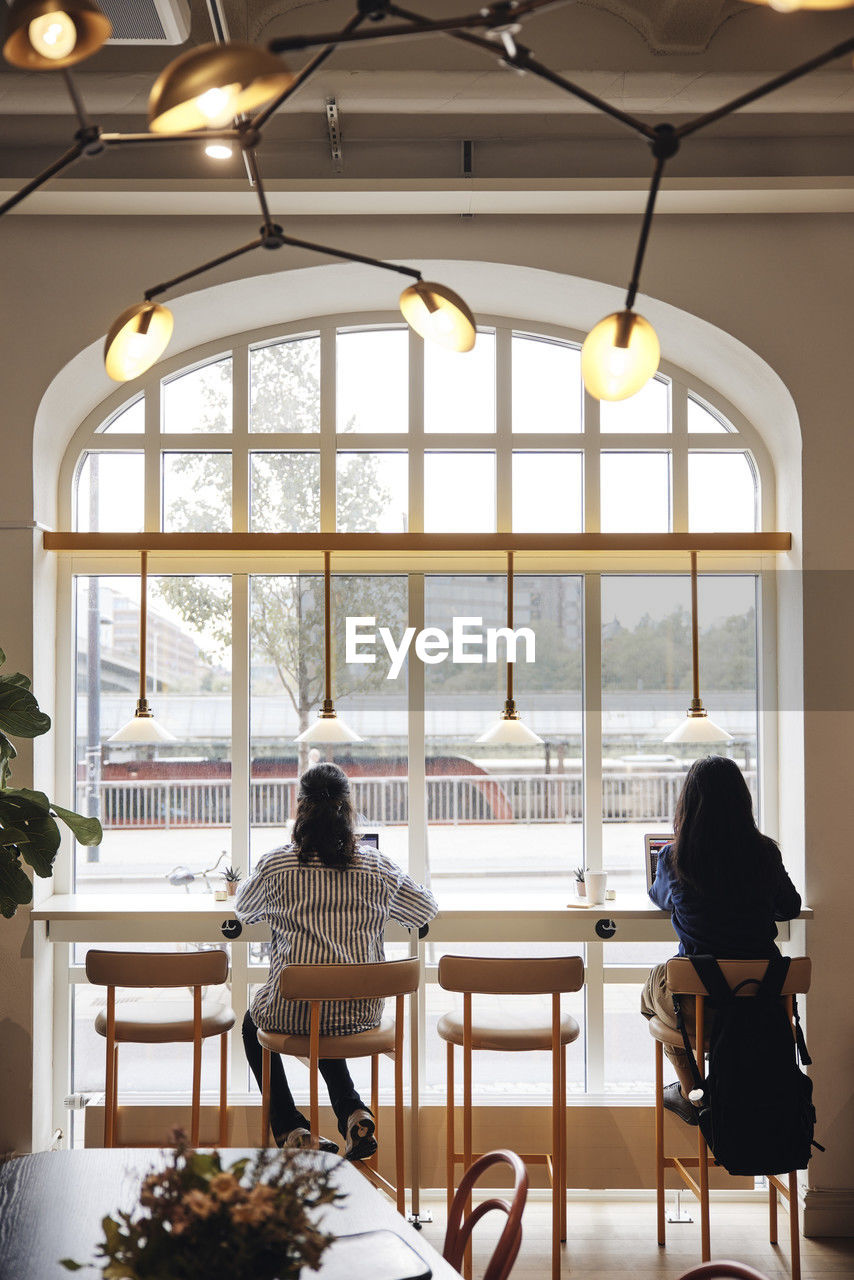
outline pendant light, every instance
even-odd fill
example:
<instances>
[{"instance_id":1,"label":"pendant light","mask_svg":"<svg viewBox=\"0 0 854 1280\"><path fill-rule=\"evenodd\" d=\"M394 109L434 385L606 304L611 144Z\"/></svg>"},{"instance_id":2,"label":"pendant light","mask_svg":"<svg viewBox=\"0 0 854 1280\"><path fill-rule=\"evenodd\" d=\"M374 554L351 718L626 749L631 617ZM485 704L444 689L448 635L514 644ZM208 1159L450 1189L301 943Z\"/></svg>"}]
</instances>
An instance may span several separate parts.
<instances>
[{"instance_id":1,"label":"pendant light","mask_svg":"<svg viewBox=\"0 0 854 1280\"><path fill-rule=\"evenodd\" d=\"M581 354L581 369L583 381L589 394L598 400L619 401L636 394L657 371L660 359L660 344L654 329L645 318L629 308L608 316L596 324L584 341Z\"/></svg>"},{"instance_id":2,"label":"pendant light","mask_svg":"<svg viewBox=\"0 0 854 1280\"><path fill-rule=\"evenodd\" d=\"M699 652L698 629L697 584L697 552L691 551L691 602L693 697L685 720L663 739L664 742L678 744L720 744L732 740L732 735L711 720L703 705L699 691Z\"/></svg>"},{"instance_id":3,"label":"pendant light","mask_svg":"<svg viewBox=\"0 0 854 1280\"><path fill-rule=\"evenodd\" d=\"M331 644L332 628L331 581L331 553L327 551L324 554L324 660L325 696L316 721L295 738L295 742L312 744L323 743L349 743L363 741L336 713L331 693L332 661Z\"/></svg>"},{"instance_id":4,"label":"pendant light","mask_svg":"<svg viewBox=\"0 0 854 1280\"><path fill-rule=\"evenodd\" d=\"M171 742L178 741L174 735L155 720L146 698L147 599L147 551L141 551L140 593L140 658L139 697L134 715L129 721L108 739L108 742L144 744Z\"/></svg>"},{"instance_id":5,"label":"pendant light","mask_svg":"<svg viewBox=\"0 0 854 1280\"><path fill-rule=\"evenodd\" d=\"M499 719L486 732L476 739L477 744L524 746L543 743L543 739L524 724L518 712L513 696L513 664L509 659L508 653L506 664L507 697ZM510 550L507 554L507 631L513 633L513 563L514 553Z\"/></svg>"},{"instance_id":6,"label":"pendant light","mask_svg":"<svg viewBox=\"0 0 854 1280\"><path fill-rule=\"evenodd\" d=\"M415 284L404 290L399 299L400 310L410 327L423 338L451 351L466 352L474 348L476 337L476 324L471 311L463 299L451 289L433 282L418 280Z\"/></svg>"},{"instance_id":7,"label":"pendant light","mask_svg":"<svg viewBox=\"0 0 854 1280\"><path fill-rule=\"evenodd\" d=\"M110 20L89 0L15 0L8 15L2 55L12 65L27 70L54 70L66 68L81 62L101 48L112 32Z\"/></svg>"},{"instance_id":8,"label":"pendant light","mask_svg":"<svg viewBox=\"0 0 854 1280\"><path fill-rule=\"evenodd\" d=\"M116 318L105 340L104 357L106 373L115 381L122 382L138 377L154 364L166 348L172 335L174 320L172 312L165 306L147 301L127 308Z\"/></svg>"},{"instance_id":9,"label":"pendant light","mask_svg":"<svg viewBox=\"0 0 854 1280\"><path fill-rule=\"evenodd\" d=\"M262 48L243 42L228 42L223 44L209 43L183 53L169 64L154 83L149 98L149 127L152 132L169 134L227 126L237 117L259 109L280 96L294 82L294 77L281 60Z\"/></svg>"}]
</instances>

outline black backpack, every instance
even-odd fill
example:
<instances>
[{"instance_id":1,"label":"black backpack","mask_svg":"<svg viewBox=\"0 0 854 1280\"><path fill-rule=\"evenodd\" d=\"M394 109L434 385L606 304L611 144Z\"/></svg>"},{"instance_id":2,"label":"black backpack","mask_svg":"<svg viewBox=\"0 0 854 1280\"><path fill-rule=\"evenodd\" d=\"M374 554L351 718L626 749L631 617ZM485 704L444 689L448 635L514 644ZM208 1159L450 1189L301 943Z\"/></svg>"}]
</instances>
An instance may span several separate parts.
<instances>
[{"instance_id":1,"label":"black backpack","mask_svg":"<svg viewBox=\"0 0 854 1280\"><path fill-rule=\"evenodd\" d=\"M813 1137L816 1115L812 1100L812 1082L797 1063L811 1064L794 999L795 1037L780 993L791 961L776 953L769 961L763 980L747 980L731 990L715 958L691 957L692 963L709 995L708 1007L713 1016L710 1033L708 1075L702 1081L686 1030L678 996L674 996L678 1026L684 1042L697 1091L702 1095L698 1117L701 1131L717 1163L734 1175L761 1175L785 1173L806 1168L812 1153ZM745 986L756 985L755 997L739 999L738 992Z\"/></svg>"}]
</instances>

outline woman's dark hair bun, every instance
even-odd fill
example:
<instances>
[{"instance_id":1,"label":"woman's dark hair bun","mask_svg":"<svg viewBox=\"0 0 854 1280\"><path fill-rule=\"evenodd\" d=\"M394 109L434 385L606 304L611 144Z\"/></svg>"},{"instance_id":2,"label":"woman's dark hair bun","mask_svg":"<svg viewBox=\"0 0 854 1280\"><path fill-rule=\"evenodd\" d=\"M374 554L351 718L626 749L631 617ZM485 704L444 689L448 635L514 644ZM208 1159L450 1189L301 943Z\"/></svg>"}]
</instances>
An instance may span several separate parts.
<instances>
[{"instance_id":1,"label":"woman's dark hair bun","mask_svg":"<svg viewBox=\"0 0 854 1280\"><path fill-rule=\"evenodd\" d=\"M347 776L339 767L331 763L321 762L309 768L301 777L292 840L301 864L307 865L317 858L324 866L344 869L352 863L356 850L355 819Z\"/></svg>"},{"instance_id":2,"label":"woman's dark hair bun","mask_svg":"<svg viewBox=\"0 0 854 1280\"><path fill-rule=\"evenodd\" d=\"M320 762L307 770L302 776L300 782L300 791L308 799L316 802L331 801L339 801L349 794L349 782L343 771L332 763Z\"/></svg>"}]
</instances>

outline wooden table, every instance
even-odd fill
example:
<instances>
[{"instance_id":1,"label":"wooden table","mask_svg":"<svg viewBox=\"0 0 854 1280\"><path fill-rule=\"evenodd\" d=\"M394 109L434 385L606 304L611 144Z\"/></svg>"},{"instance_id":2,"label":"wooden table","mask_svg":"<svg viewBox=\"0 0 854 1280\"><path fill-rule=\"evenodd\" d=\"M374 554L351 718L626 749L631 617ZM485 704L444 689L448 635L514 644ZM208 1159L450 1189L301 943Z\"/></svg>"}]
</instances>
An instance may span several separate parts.
<instances>
[{"instance_id":1,"label":"wooden table","mask_svg":"<svg viewBox=\"0 0 854 1280\"><path fill-rule=\"evenodd\" d=\"M80 1262L90 1261L102 1236L101 1218L119 1208L129 1211L133 1207L142 1175L162 1158L157 1150L115 1149L40 1153L15 1159L0 1168L0 1280L66 1280L71 1273L59 1266L59 1258L71 1257ZM391 1203L352 1166L331 1155L320 1157L335 1167L335 1182L348 1198L339 1206L324 1208L323 1222L337 1237L375 1230L389 1230L404 1240L427 1263L435 1280L460 1280L457 1272L396 1212ZM355 1266L347 1270L351 1280L371 1280L376 1271ZM225 1167L248 1152L234 1149L222 1152ZM317 1272L303 1272L307 1280L324 1280L324 1268ZM358 1249L353 1257L365 1258L365 1249ZM98 1270L79 1274L97 1276Z\"/></svg>"}]
</instances>

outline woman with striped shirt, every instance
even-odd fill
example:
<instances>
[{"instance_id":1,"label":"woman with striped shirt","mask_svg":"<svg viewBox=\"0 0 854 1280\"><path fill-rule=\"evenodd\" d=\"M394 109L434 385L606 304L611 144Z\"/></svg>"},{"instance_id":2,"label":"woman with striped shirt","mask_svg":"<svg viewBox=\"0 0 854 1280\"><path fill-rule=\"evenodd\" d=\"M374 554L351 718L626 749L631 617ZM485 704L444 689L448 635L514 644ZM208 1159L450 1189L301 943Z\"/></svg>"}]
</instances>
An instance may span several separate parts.
<instances>
[{"instance_id":1,"label":"woman with striped shirt","mask_svg":"<svg viewBox=\"0 0 854 1280\"><path fill-rule=\"evenodd\" d=\"M309 1030L309 1005L305 1002L284 1000L279 993L279 976L285 964L368 963L384 960L383 934L389 918L413 929L425 924L438 912L433 893L411 880L398 866L374 848L359 843L347 776L335 764L321 763L310 768L301 778L291 844L267 854L240 890L235 903L236 916L245 923L268 922L272 935L270 975L254 998L243 1022L243 1039L249 1065L260 1087L262 1055L256 1028L306 1036ZM349 1160L365 1159L377 1151L373 1116L356 1091L345 1059L322 1059L319 1064ZM295 1105L279 1055L272 1055L270 1121L278 1145L305 1147L312 1145L308 1121ZM369 1030L381 1024L382 1000L324 1002L321 1014L321 1035L345 1035ZM338 1144L321 1138L321 1150L338 1151Z\"/></svg>"}]
</instances>

